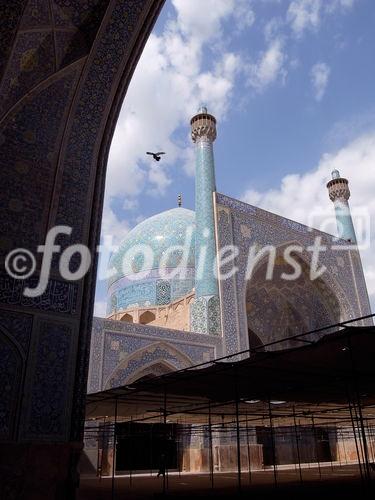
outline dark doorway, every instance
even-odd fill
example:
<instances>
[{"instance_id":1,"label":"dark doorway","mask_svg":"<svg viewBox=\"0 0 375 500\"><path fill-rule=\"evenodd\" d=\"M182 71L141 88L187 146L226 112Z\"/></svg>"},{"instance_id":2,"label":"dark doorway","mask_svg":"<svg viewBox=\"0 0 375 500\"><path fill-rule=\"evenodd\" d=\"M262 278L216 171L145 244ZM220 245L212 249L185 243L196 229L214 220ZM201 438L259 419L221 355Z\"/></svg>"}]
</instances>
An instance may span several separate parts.
<instances>
[{"instance_id":1,"label":"dark doorway","mask_svg":"<svg viewBox=\"0 0 375 500\"><path fill-rule=\"evenodd\" d=\"M317 428L316 433L316 459L322 462L326 461L328 462L334 459L336 459L332 456L336 454L332 452L331 446L336 447L336 437L331 430L330 434L326 430L321 428Z\"/></svg>"},{"instance_id":2,"label":"dark doorway","mask_svg":"<svg viewBox=\"0 0 375 500\"><path fill-rule=\"evenodd\" d=\"M176 469L178 465L177 440L177 434L178 430L176 424L143 424L127 422L125 423L117 424L117 440L116 471L137 471L152 470L157 471L161 464L161 456L164 454L166 458L166 467L171 470Z\"/></svg>"},{"instance_id":3,"label":"dark doorway","mask_svg":"<svg viewBox=\"0 0 375 500\"><path fill-rule=\"evenodd\" d=\"M332 442L336 436L330 436L326 430L318 427L315 430L311 427L298 427L297 430L293 427L278 427L274 429L274 443L275 449L276 465L297 463L328 462L332 460L331 440ZM263 445L263 455L264 465L274 466L272 435L269 427L257 427L256 431L258 443ZM297 438L298 440L298 449L297 446Z\"/></svg>"}]
</instances>

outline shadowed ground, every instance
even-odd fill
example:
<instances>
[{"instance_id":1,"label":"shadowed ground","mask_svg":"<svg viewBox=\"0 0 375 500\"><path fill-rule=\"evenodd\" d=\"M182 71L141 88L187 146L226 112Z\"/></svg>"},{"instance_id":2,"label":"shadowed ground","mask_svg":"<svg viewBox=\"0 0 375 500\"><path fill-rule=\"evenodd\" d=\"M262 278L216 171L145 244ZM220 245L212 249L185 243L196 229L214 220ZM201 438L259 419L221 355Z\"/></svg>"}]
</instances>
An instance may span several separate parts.
<instances>
[{"instance_id":1,"label":"shadowed ground","mask_svg":"<svg viewBox=\"0 0 375 500\"><path fill-rule=\"evenodd\" d=\"M214 487L212 488L209 474L187 474L169 473L166 498L185 498L215 496L226 498L247 498L251 495L251 499L278 498L316 498L321 496L321 500L328 498L367 498L373 495L374 490L370 491L370 486L364 487L361 481L357 465L338 465L321 467L321 475L317 467L305 468L301 469L302 477L301 484L299 469L283 469L277 471L277 486L275 486L273 469L252 472L250 478L247 472L242 474L242 492L238 493L238 477L236 473L214 473ZM82 477L78 500L140 499L157 498L163 497L163 478L143 474L131 477L127 476L116 476L114 494L112 498L112 478Z\"/></svg>"}]
</instances>

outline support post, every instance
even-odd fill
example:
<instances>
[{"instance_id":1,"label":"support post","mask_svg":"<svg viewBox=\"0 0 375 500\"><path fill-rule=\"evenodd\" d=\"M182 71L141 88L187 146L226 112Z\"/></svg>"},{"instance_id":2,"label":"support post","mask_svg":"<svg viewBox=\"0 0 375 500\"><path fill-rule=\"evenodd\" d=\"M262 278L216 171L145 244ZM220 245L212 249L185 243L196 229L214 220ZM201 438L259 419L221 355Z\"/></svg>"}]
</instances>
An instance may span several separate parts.
<instances>
[{"instance_id":1,"label":"support post","mask_svg":"<svg viewBox=\"0 0 375 500\"><path fill-rule=\"evenodd\" d=\"M350 402L349 395L348 396L348 404L351 420L352 427L354 438L356 450L358 461L359 470L361 478L362 483L364 484L365 482L364 474L363 473L361 460L358 443L357 439L355 422L354 420L352 407Z\"/></svg>"},{"instance_id":2,"label":"support post","mask_svg":"<svg viewBox=\"0 0 375 500\"><path fill-rule=\"evenodd\" d=\"M315 444L316 454L316 460L317 458L319 476L320 480L322 480L321 467L320 463L318 447L317 446L318 442L315 424L314 418L313 414L311 417L312 423L313 432Z\"/></svg>"},{"instance_id":3,"label":"support post","mask_svg":"<svg viewBox=\"0 0 375 500\"><path fill-rule=\"evenodd\" d=\"M249 483L250 485L252 481L251 470L251 461L249 441L248 422L248 415L246 412L246 435L247 445L248 463L248 469Z\"/></svg>"},{"instance_id":4,"label":"support post","mask_svg":"<svg viewBox=\"0 0 375 500\"><path fill-rule=\"evenodd\" d=\"M209 455L210 471L210 475L211 487L213 490L214 486L214 477L213 456L213 452L212 435L212 431L211 410L211 403L209 400L208 405L208 410L209 438Z\"/></svg>"},{"instance_id":5,"label":"support post","mask_svg":"<svg viewBox=\"0 0 375 500\"><path fill-rule=\"evenodd\" d=\"M271 441L272 449L273 463L274 481L274 486L277 487L277 478L276 457L276 452L275 441L273 425L272 415L271 402L270 397L268 400L269 419L270 425Z\"/></svg>"},{"instance_id":6,"label":"support post","mask_svg":"<svg viewBox=\"0 0 375 500\"><path fill-rule=\"evenodd\" d=\"M164 463L165 469L164 467L163 482L163 494L165 495L168 484L167 483L168 466L167 453L167 437L166 433L167 417L167 395L166 388L164 388L164 405L163 412L164 434L164 445L163 443L164 451Z\"/></svg>"},{"instance_id":7,"label":"support post","mask_svg":"<svg viewBox=\"0 0 375 500\"><path fill-rule=\"evenodd\" d=\"M132 435L132 416L130 417L129 428L129 450L128 450L130 461L129 480L129 486L131 489L132 485L132 471L133 467L132 458L132 451L130 443L131 443Z\"/></svg>"},{"instance_id":8,"label":"support post","mask_svg":"<svg viewBox=\"0 0 375 500\"><path fill-rule=\"evenodd\" d=\"M116 457L116 427L117 421L118 403L118 399L116 396L115 403L115 409L114 416L115 416L113 432L113 443L112 464L112 475L111 492L111 496L112 500L116 499L115 498L115 479Z\"/></svg>"},{"instance_id":9,"label":"support post","mask_svg":"<svg viewBox=\"0 0 375 500\"><path fill-rule=\"evenodd\" d=\"M300 454L299 441L297 429L296 416L295 410L295 406L293 406L293 413L294 429L296 444L297 455L298 461L299 477L301 485L303 483L301 465Z\"/></svg>"},{"instance_id":10,"label":"support post","mask_svg":"<svg viewBox=\"0 0 375 500\"><path fill-rule=\"evenodd\" d=\"M237 453L237 463L238 485L238 489L240 493L242 488L241 479L241 456L240 439L240 435L239 414L239 403L237 393L236 395L236 399L235 403L236 411L236 431Z\"/></svg>"}]
</instances>

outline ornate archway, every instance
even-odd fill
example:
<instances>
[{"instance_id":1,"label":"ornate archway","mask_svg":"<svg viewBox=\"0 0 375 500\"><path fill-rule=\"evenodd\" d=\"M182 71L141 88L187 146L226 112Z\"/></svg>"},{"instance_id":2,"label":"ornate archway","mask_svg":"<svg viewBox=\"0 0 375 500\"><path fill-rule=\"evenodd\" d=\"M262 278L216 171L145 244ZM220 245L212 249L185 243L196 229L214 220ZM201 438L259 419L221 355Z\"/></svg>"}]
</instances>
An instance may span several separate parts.
<instances>
[{"instance_id":1,"label":"ornate archway","mask_svg":"<svg viewBox=\"0 0 375 500\"><path fill-rule=\"evenodd\" d=\"M172 364L164 360L158 360L142 367L131 375L130 375L126 381L126 384L131 384L136 382L140 380L143 380L159 376L175 371L176 367Z\"/></svg>"},{"instance_id":2,"label":"ornate archway","mask_svg":"<svg viewBox=\"0 0 375 500\"><path fill-rule=\"evenodd\" d=\"M249 338L249 346L263 349L263 345L290 337L297 334L338 323L341 316L341 303L327 282L325 275L312 280L310 276L310 266L299 254L292 256L302 269L297 278L291 280L283 278L283 273L290 276L293 269L283 256L285 245L277 250L274 270L272 279L266 279L268 259L264 259L259 263L246 287L246 314ZM300 341L285 341L278 345L270 346L265 349L274 350L295 347L303 345ZM308 337L309 341L319 338L317 334Z\"/></svg>"},{"instance_id":3,"label":"ornate archway","mask_svg":"<svg viewBox=\"0 0 375 500\"><path fill-rule=\"evenodd\" d=\"M192 361L188 356L172 345L166 342L155 342L139 349L130 354L122 361L118 364L106 380L104 384L105 389L117 387L131 383L144 376L153 374L157 376L167 372L185 368L193 365ZM160 368L160 373L157 372Z\"/></svg>"}]
</instances>

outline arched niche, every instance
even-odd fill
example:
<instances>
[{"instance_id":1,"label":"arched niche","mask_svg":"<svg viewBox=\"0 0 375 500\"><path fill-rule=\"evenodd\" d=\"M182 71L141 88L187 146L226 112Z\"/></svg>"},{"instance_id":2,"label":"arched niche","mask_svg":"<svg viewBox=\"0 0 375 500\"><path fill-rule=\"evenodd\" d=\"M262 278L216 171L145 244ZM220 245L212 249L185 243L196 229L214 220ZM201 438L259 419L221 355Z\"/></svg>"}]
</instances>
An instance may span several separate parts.
<instances>
[{"instance_id":1,"label":"arched niche","mask_svg":"<svg viewBox=\"0 0 375 500\"><path fill-rule=\"evenodd\" d=\"M192 359L184 353L168 342L160 341L141 348L131 353L116 366L104 384L104 390L129 384L148 374L153 374L154 376L161 375L170 371L186 368L193 365ZM159 367L162 371L158 374L155 367Z\"/></svg>"},{"instance_id":2,"label":"arched niche","mask_svg":"<svg viewBox=\"0 0 375 500\"><path fill-rule=\"evenodd\" d=\"M133 317L133 316L128 313L124 314L121 318L121 321L125 322L132 323L134 322Z\"/></svg>"},{"instance_id":3,"label":"arched niche","mask_svg":"<svg viewBox=\"0 0 375 500\"><path fill-rule=\"evenodd\" d=\"M284 259L283 248L277 249L274 269L271 279L267 279L267 273L268 257L263 258L253 271L251 279L247 282L246 291L246 310L247 328L249 336L249 347L258 350L276 350L305 345L300 341L287 340L271 346L266 345L272 342L279 341L295 335L338 323L340 322L340 302L326 279L330 277L324 274L320 277L312 280L310 274L310 265L300 255L292 254L295 261L299 264L301 272L295 279L290 280L283 278L283 273L289 275L293 274L293 267ZM319 334L310 334L305 340L315 340L319 339Z\"/></svg>"},{"instance_id":4,"label":"arched niche","mask_svg":"<svg viewBox=\"0 0 375 500\"><path fill-rule=\"evenodd\" d=\"M140 315L139 318L139 323L142 324L148 324L152 322L156 319L156 317L154 313L150 311L146 311Z\"/></svg>"},{"instance_id":5,"label":"arched niche","mask_svg":"<svg viewBox=\"0 0 375 500\"><path fill-rule=\"evenodd\" d=\"M127 384L130 384L141 381L145 381L174 371L177 369L173 365L164 360L159 360L141 368L140 370L136 372L127 379Z\"/></svg>"}]
</instances>

